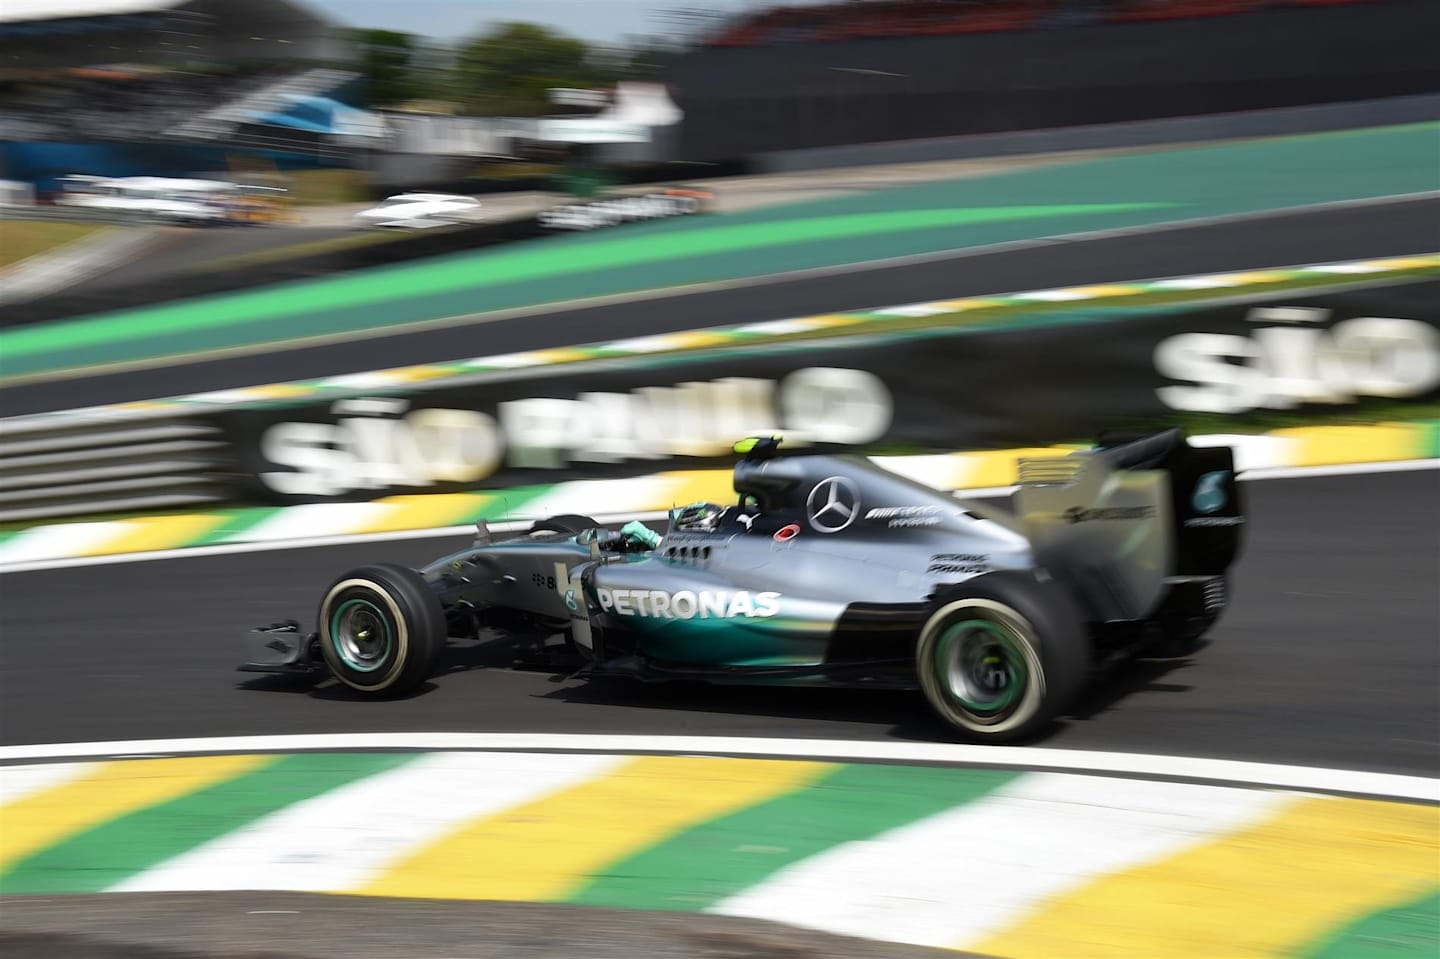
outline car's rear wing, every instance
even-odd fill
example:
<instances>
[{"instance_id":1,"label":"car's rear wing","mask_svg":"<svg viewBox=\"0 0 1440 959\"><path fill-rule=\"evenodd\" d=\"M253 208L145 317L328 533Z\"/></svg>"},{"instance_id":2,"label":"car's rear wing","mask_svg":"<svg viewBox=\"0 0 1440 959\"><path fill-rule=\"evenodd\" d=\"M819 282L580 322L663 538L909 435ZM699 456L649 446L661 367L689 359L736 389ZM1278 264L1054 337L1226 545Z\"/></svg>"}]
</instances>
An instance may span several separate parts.
<instances>
[{"instance_id":1,"label":"car's rear wing","mask_svg":"<svg viewBox=\"0 0 1440 959\"><path fill-rule=\"evenodd\" d=\"M1039 564L1072 581L1100 620L1142 619L1162 600L1167 585L1180 580L1221 576L1238 555L1241 528L1246 521L1229 446L1193 447L1178 429L1145 436L1106 436L1096 448L1062 457L1021 459L1015 508L1034 547Z\"/></svg>"}]
</instances>

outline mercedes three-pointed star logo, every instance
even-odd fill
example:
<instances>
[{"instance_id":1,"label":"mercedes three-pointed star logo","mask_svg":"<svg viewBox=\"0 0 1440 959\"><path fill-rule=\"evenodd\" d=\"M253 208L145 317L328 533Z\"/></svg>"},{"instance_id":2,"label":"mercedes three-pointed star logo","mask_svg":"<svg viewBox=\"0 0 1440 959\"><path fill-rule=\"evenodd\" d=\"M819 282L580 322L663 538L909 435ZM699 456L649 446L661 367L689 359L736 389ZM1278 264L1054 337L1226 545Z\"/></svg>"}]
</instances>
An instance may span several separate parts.
<instances>
[{"instance_id":1,"label":"mercedes three-pointed star logo","mask_svg":"<svg viewBox=\"0 0 1440 959\"><path fill-rule=\"evenodd\" d=\"M810 527L821 533L835 533L843 530L853 523L860 513L860 498L858 489L852 481L842 476L832 476L821 481L811 490L807 499L807 516Z\"/></svg>"}]
</instances>

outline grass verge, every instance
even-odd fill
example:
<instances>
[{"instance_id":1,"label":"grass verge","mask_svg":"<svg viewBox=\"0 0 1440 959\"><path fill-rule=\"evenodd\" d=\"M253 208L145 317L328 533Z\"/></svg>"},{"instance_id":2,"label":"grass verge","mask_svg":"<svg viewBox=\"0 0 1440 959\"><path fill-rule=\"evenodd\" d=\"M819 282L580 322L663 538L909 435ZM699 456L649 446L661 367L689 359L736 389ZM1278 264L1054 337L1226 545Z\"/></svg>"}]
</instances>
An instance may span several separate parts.
<instances>
[{"instance_id":1,"label":"grass verge","mask_svg":"<svg viewBox=\"0 0 1440 959\"><path fill-rule=\"evenodd\" d=\"M288 202L301 206L334 205L369 201L372 197L369 184L363 171L348 169L295 170L287 174Z\"/></svg>"},{"instance_id":2,"label":"grass verge","mask_svg":"<svg viewBox=\"0 0 1440 959\"><path fill-rule=\"evenodd\" d=\"M101 224L4 219L0 221L0 268L8 267L34 256L54 250L83 237L114 228Z\"/></svg>"}]
</instances>

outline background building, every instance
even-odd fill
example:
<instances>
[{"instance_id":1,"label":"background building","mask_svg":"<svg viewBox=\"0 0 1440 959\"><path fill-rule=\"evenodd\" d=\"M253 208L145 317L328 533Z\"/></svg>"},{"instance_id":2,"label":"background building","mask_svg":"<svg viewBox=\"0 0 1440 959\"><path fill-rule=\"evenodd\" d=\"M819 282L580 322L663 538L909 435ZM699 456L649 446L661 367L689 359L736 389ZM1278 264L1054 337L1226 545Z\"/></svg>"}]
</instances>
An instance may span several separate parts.
<instances>
[{"instance_id":1,"label":"background building","mask_svg":"<svg viewBox=\"0 0 1440 959\"><path fill-rule=\"evenodd\" d=\"M1440 62L1432 39L1440 34L1440 4L1429 0L908 0L854 0L819 6L769 9L730 24L702 41L666 77L686 118L680 152L687 158L727 158L777 150L1241 111L1440 91Z\"/></svg>"}]
</instances>

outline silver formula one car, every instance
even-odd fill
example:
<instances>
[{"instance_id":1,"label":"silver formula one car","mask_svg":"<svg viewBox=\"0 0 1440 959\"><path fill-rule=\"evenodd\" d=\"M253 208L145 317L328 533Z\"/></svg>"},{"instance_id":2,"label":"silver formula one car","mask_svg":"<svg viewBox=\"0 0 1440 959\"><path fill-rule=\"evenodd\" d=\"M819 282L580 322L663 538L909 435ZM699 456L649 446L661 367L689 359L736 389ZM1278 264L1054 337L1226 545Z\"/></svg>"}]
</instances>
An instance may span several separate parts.
<instances>
[{"instance_id":1,"label":"silver formula one car","mask_svg":"<svg viewBox=\"0 0 1440 959\"><path fill-rule=\"evenodd\" d=\"M414 691L433 674L449 637L481 637L486 631L559 633L583 664L579 674L742 683L858 685L919 688L939 715L971 740L997 742L1027 737L1066 709L1097 664L1158 644L1183 651L1213 624L1227 601L1226 573L1237 554L1243 517L1230 448L1192 448L1177 430L1054 458L1022 460L1013 512L969 502L900 477L856 456L780 455L774 438L747 441L734 471L735 502L674 509L664 535L634 522L617 533L581 516L555 516L512 538L496 539L482 523L474 544L416 571L393 565L366 566L340 576L321 599L315 634L290 621L251 631L246 670L330 675L361 693L394 697Z\"/></svg>"}]
</instances>

